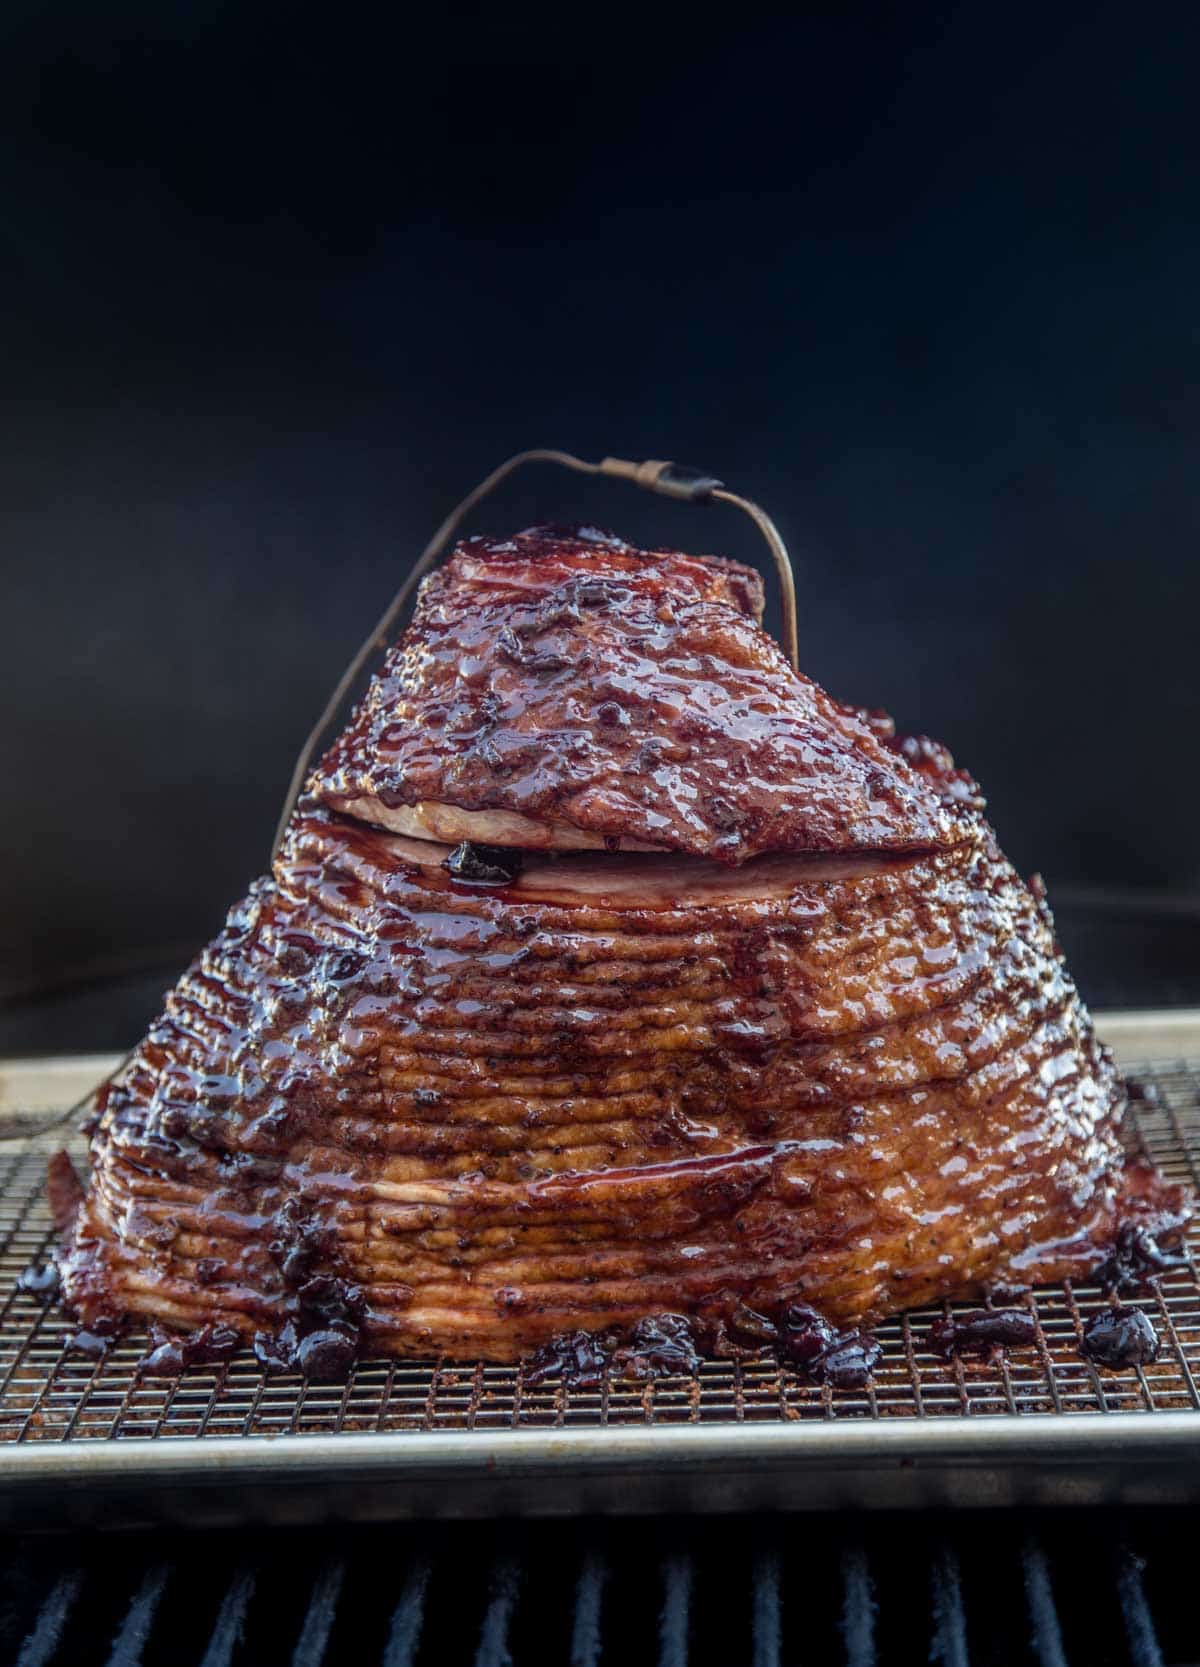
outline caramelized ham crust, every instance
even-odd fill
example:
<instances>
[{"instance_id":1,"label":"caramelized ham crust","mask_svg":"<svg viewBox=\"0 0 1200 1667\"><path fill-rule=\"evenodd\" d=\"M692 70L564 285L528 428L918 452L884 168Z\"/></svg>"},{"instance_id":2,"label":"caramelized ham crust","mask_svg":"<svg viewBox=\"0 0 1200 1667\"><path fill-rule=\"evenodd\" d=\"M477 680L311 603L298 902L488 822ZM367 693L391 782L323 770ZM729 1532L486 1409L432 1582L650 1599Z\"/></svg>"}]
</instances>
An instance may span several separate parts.
<instances>
[{"instance_id":1,"label":"caramelized ham crust","mask_svg":"<svg viewBox=\"0 0 1200 1667\"><path fill-rule=\"evenodd\" d=\"M1122 1088L1063 966L1045 906L997 850L973 783L934 742L895 739L889 721L843 707L787 666L756 624L757 581L729 563L637 551L601 535L538 532L498 545L469 540L425 586L414 622L312 781L276 861L168 997L165 1012L97 1101L88 1193L64 1209L63 1290L87 1326L138 1316L184 1332L224 1325L288 1364L353 1350L510 1360L566 1331L632 1326L650 1314L684 1311L715 1333L802 1300L838 1324L862 1324L925 1300L1084 1274L1104 1258L1128 1220L1185 1211L1179 1192L1124 1164L1119 1134ZM446 840L481 838L525 851L451 853Z\"/></svg>"},{"instance_id":2,"label":"caramelized ham crust","mask_svg":"<svg viewBox=\"0 0 1200 1667\"><path fill-rule=\"evenodd\" d=\"M302 1306L306 1283L329 1272L363 1287L369 1341L387 1352L513 1358L567 1328L597 1328L680 1307L712 1321L802 1297L836 1321L866 1321L930 1298L1083 1273L1099 1259L1117 1224L1122 1183L1117 1082L1057 956L1045 912L987 839L921 858L765 859L734 874L702 861L628 857L607 877L598 858L542 860L507 888L458 886L435 862L440 854L313 809L298 818L272 878L260 882L171 996L164 1016L102 1099L94 1182L73 1234L67 1284L85 1319L114 1308L190 1328L219 1319L245 1332L276 1329Z\"/></svg>"}]
</instances>

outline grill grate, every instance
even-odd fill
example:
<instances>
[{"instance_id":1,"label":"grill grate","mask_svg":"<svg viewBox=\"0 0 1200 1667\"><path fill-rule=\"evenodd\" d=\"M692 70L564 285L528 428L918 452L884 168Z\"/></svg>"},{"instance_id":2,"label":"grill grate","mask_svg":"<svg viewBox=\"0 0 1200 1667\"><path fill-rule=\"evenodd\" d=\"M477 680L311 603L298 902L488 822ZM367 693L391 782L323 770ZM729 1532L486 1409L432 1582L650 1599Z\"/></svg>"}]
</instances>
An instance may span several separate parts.
<instances>
[{"instance_id":1,"label":"grill grate","mask_svg":"<svg viewBox=\"0 0 1200 1667\"><path fill-rule=\"evenodd\" d=\"M554 1662L579 1667L728 1667L732 1661L772 1667L803 1660L861 1667L929 1660L959 1667L1163 1666L1200 1660L1200 1623L1191 1594L1189 1518L1159 1511L972 1520L970 1531L945 1516L827 1519L820 1524L729 1518L716 1527L696 1522L466 1526L343 1530L335 1546L327 1533L280 1530L270 1536L139 1535L5 1542L0 1607L0 1655L25 1667L197 1667L317 1667L350 1659L369 1667L427 1667L452 1661L494 1667Z\"/></svg>"},{"instance_id":2,"label":"grill grate","mask_svg":"<svg viewBox=\"0 0 1200 1667\"><path fill-rule=\"evenodd\" d=\"M0 1441L52 1443L380 1431L823 1420L956 1419L995 1413L1021 1417L1058 1413L1200 1410L1200 1285L1193 1256L1200 1256L1200 1226L1193 1230L1187 1266L1170 1272L1139 1300L1157 1323L1164 1347L1157 1364L1118 1375L1099 1374L1077 1351L1080 1325L1106 1299L1096 1287L1047 1287L1026 1298L1037 1322L1038 1345L995 1363L943 1362L927 1350L928 1327L947 1307L912 1312L877 1329L884 1357L868 1390L838 1393L813 1385L765 1356L738 1362L705 1362L694 1376L644 1385L613 1379L594 1391L525 1384L519 1368L400 1362L360 1362L345 1385L310 1384L296 1374L264 1373L247 1353L218 1368L193 1367L176 1380L140 1377L137 1368L145 1338L127 1338L99 1362L65 1351L68 1329L57 1309L45 1310L15 1291L19 1271L47 1252L53 1237L43 1191L46 1145L30 1140L0 1156ZM1200 1067L1181 1061L1131 1068L1153 1095L1136 1105L1131 1139L1170 1177L1200 1183ZM946 1649L953 1660L953 1603L946 1596Z\"/></svg>"}]
</instances>

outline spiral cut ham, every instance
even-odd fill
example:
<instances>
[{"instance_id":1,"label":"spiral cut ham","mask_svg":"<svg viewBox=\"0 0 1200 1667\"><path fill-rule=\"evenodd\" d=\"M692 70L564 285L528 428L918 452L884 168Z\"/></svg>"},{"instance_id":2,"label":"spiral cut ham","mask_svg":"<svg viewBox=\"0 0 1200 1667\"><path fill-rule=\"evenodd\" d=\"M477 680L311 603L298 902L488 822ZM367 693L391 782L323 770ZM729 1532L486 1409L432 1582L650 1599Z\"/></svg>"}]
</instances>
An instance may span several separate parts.
<instances>
[{"instance_id":1,"label":"spiral cut ham","mask_svg":"<svg viewBox=\"0 0 1200 1667\"><path fill-rule=\"evenodd\" d=\"M343 1350L510 1361L566 1332L628 1331L651 1314L683 1313L718 1341L805 1302L838 1326L864 1325L919 1302L1088 1274L1133 1226L1178 1229L1188 1201L1123 1156L1121 1084L1063 965L1040 887L1023 883L997 848L974 784L934 742L896 739L886 718L844 707L789 667L760 626L758 580L732 563L634 549L602 534L542 529L499 544L468 540L424 586L415 617L310 783L275 862L168 997L164 1014L96 1100L90 1184L63 1227L65 1296L86 1326L148 1320L173 1333L258 1341L264 1359L305 1366Z\"/></svg>"}]
</instances>

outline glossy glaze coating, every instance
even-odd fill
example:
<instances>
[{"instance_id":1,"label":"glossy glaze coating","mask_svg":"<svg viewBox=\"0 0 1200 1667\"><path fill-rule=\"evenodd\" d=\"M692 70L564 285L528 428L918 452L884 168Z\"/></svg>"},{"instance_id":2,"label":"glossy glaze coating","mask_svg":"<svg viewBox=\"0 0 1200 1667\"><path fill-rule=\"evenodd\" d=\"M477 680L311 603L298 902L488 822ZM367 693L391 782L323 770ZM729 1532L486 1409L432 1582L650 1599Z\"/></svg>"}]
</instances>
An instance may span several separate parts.
<instances>
[{"instance_id":1,"label":"glossy glaze coating","mask_svg":"<svg viewBox=\"0 0 1200 1667\"><path fill-rule=\"evenodd\" d=\"M975 784L934 741L896 737L887 716L842 706L790 669L756 624L757 580L729 563L635 551L602 535L540 531L498 545L469 540L426 585L416 620L312 783L275 862L180 982L134 1057L98 1097L87 1196L61 1162L51 1175L65 1293L96 1348L130 1315L162 1327L153 1370L171 1370L252 1337L260 1359L326 1376L345 1369L357 1350L507 1360L550 1344L553 1368L594 1367L597 1333L633 1371L677 1355L692 1334L734 1346L767 1342L834 1385L863 1380L875 1346L854 1329L910 1305L1145 1261L1187 1214L1182 1193L1122 1159L1121 1086L1063 966L1040 885L1024 885L995 846ZM371 822L389 807L440 806L454 845L387 833ZM507 836L478 842L475 830L539 829L518 853Z\"/></svg>"},{"instance_id":2,"label":"glossy glaze coating","mask_svg":"<svg viewBox=\"0 0 1200 1667\"><path fill-rule=\"evenodd\" d=\"M667 1309L718 1324L802 1298L840 1325L860 1323L931 1298L1084 1273L1101 1259L1123 1215L1118 1083L1055 952L1045 910L986 839L932 856L864 863L848 878L799 859L786 879L772 858L758 898L753 864L708 899L692 902L686 863L669 886L652 859L628 860L618 896L587 892L564 858L493 889L456 883L434 858L418 866L407 843L313 808L299 815L272 878L260 882L178 987L132 1063L104 1093L94 1144L95 1177L64 1260L68 1293L83 1315L135 1311L186 1329L219 1320L249 1335L303 1315L303 1291L321 1274L362 1290L361 1324L373 1348L509 1359L563 1332L625 1325ZM1164 1203L1146 1182L1145 1209Z\"/></svg>"},{"instance_id":3,"label":"glossy glaze coating","mask_svg":"<svg viewBox=\"0 0 1200 1667\"><path fill-rule=\"evenodd\" d=\"M669 552L643 552L597 532L536 529L504 542L467 539L422 587L416 614L353 718L312 777L311 792L333 807L400 831L437 833L446 808L520 816L530 827L444 830L440 837L535 845L556 829L559 843L618 841L700 854L732 865L768 851L942 848L965 836L968 807L944 797L869 720L794 672L757 622L762 597L757 575L732 563Z\"/></svg>"}]
</instances>

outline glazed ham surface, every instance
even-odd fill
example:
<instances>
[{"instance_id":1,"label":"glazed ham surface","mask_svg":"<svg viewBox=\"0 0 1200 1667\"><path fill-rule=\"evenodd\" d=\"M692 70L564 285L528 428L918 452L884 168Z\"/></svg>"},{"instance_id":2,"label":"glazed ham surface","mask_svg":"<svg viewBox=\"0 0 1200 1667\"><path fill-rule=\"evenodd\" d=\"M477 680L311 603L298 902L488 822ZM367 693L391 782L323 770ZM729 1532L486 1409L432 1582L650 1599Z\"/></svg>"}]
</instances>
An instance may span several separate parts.
<instances>
[{"instance_id":1,"label":"glazed ham surface","mask_svg":"<svg viewBox=\"0 0 1200 1667\"><path fill-rule=\"evenodd\" d=\"M415 620L311 782L276 861L169 996L164 1014L96 1103L91 1184L67 1228L61 1261L67 1297L85 1323L136 1316L185 1332L219 1323L248 1338L348 1324L368 1352L510 1360L568 1330L623 1329L664 1310L690 1315L715 1339L801 1300L839 1324L861 1324L929 1299L1088 1273L1131 1219L1183 1213L1180 1196L1122 1160L1120 1083L1063 966L1045 905L999 853L971 782L933 742L895 740L885 719L847 709L790 669L757 624L757 581L731 564L635 550L597 535L534 533L495 546L469 540L425 586ZM507 849L452 849L435 838L484 837Z\"/></svg>"},{"instance_id":2,"label":"glazed ham surface","mask_svg":"<svg viewBox=\"0 0 1200 1667\"><path fill-rule=\"evenodd\" d=\"M763 600L757 575L730 562L631 549L610 538L538 534L499 543L469 539L424 586L416 617L314 779L314 792L333 807L399 832L536 847L623 846L666 848L736 864L762 852L933 849L952 845L967 832L960 815L921 786L863 715L838 703L791 667L758 622Z\"/></svg>"}]
</instances>

